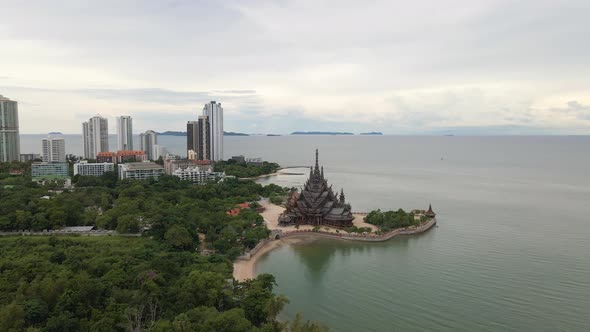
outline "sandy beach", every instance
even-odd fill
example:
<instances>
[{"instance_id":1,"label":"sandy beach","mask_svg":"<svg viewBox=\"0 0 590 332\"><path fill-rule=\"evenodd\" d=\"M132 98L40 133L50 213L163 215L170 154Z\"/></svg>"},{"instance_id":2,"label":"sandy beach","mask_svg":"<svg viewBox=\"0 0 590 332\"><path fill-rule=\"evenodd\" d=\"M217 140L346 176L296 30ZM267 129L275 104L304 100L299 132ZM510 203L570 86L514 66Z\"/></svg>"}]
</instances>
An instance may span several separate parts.
<instances>
[{"instance_id":1,"label":"sandy beach","mask_svg":"<svg viewBox=\"0 0 590 332\"><path fill-rule=\"evenodd\" d=\"M234 279L240 281L244 281L248 279L253 279L256 275L256 265L260 257L273 250L285 245L293 245L306 243L310 240L306 240L304 236L299 237L294 237L271 241L264 246L253 256L248 260L239 259L234 262L234 268L233 275ZM306 237L311 238L311 235Z\"/></svg>"},{"instance_id":2,"label":"sandy beach","mask_svg":"<svg viewBox=\"0 0 590 332\"><path fill-rule=\"evenodd\" d=\"M234 262L234 268L233 275L236 280L241 281L254 278L256 275L255 271L258 260L267 253L275 249L285 245L295 245L307 243L318 237L313 233L303 235L299 235L292 237L267 242L264 246L248 259L239 259ZM267 201L261 201L260 204L266 209L261 214L263 217L268 229L273 230L281 230L285 232L300 230L312 230L314 227L310 225L301 225L298 229L293 226L279 226L278 221L279 215L284 211L284 207L273 204ZM358 227L370 227L373 231L378 230L376 226L363 222L364 215L359 215L355 214L353 224ZM337 229L329 227L322 227L322 231L336 233ZM338 230L340 233L343 230Z\"/></svg>"}]
</instances>

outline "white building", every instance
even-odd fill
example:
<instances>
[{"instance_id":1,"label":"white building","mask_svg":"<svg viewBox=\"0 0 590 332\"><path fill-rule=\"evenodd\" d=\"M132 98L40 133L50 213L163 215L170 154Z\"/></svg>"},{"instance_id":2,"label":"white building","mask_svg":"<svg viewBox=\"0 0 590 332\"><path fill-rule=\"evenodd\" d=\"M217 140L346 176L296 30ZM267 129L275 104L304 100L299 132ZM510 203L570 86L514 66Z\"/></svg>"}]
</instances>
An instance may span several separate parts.
<instances>
[{"instance_id":1,"label":"white building","mask_svg":"<svg viewBox=\"0 0 590 332\"><path fill-rule=\"evenodd\" d=\"M223 177L223 173L217 172L213 172L210 168L204 171L201 167L195 166L196 167L179 168L173 171L171 175L179 177L182 180L187 180L192 182L201 184L210 181L215 181Z\"/></svg>"},{"instance_id":2,"label":"white building","mask_svg":"<svg viewBox=\"0 0 590 332\"><path fill-rule=\"evenodd\" d=\"M158 178L164 174L164 167L155 163L151 162L137 162L133 163L120 164L118 165L119 177L121 180L128 179L138 180L142 180L150 178Z\"/></svg>"},{"instance_id":3,"label":"white building","mask_svg":"<svg viewBox=\"0 0 590 332\"><path fill-rule=\"evenodd\" d=\"M221 107L221 103L216 103L215 101L211 101L205 105L203 111L203 115L206 116L209 123L210 140L209 141L210 160L216 161L223 160L223 117L223 108Z\"/></svg>"},{"instance_id":4,"label":"white building","mask_svg":"<svg viewBox=\"0 0 590 332\"><path fill-rule=\"evenodd\" d=\"M133 140L132 119L130 116L121 116L117 118L117 129L118 151L126 151L133 150Z\"/></svg>"},{"instance_id":5,"label":"white building","mask_svg":"<svg viewBox=\"0 0 590 332\"><path fill-rule=\"evenodd\" d=\"M89 176L101 176L107 172L115 172L114 163L89 163L86 161L81 161L78 163L74 164L74 175Z\"/></svg>"},{"instance_id":6,"label":"white building","mask_svg":"<svg viewBox=\"0 0 590 332\"><path fill-rule=\"evenodd\" d=\"M158 135L154 130L149 130L144 133L140 134L140 145L141 145L140 149L146 153L148 160L157 160L159 157L159 151L160 147L158 145Z\"/></svg>"},{"instance_id":7,"label":"white building","mask_svg":"<svg viewBox=\"0 0 590 332\"><path fill-rule=\"evenodd\" d=\"M0 162L18 161L20 158L20 143L19 130L18 109L18 105L16 101L13 101L0 95Z\"/></svg>"},{"instance_id":8,"label":"white building","mask_svg":"<svg viewBox=\"0 0 590 332\"><path fill-rule=\"evenodd\" d=\"M50 136L42 140L42 160L45 162L66 162L65 140L62 138Z\"/></svg>"},{"instance_id":9,"label":"white building","mask_svg":"<svg viewBox=\"0 0 590 332\"><path fill-rule=\"evenodd\" d=\"M88 122L83 123L84 154L85 159L95 159L99 152L109 152L108 135L108 120L98 115L88 120Z\"/></svg>"}]
</instances>

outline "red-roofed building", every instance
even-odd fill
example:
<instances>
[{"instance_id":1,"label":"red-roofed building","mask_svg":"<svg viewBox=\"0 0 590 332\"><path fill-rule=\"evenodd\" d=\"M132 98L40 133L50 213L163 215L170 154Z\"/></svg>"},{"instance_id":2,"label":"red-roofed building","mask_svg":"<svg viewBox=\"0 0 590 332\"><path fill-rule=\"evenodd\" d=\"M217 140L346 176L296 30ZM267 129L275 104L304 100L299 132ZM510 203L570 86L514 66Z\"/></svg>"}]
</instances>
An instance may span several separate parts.
<instances>
[{"instance_id":1,"label":"red-roofed building","mask_svg":"<svg viewBox=\"0 0 590 332\"><path fill-rule=\"evenodd\" d=\"M100 152L97 154L97 158L96 158L98 163L112 163L116 162L116 154L112 152Z\"/></svg>"},{"instance_id":2,"label":"red-roofed building","mask_svg":"<svg viewBox=\"0 0 590 332\"><path fill-rule=\"evenodd\" d=\"M117 163L134 162L142 162L147 160L147 157L145 152L144 151L136 150L127 150L123 151L118 151L116 155L117 157Z\"/></svg>"},{"instance_id":3,"label":"red-roofed building","mask_svg":"<svg viewBox=\"0 0 590 332\"><path fill-rule=\"evenodd\" d=\"M249 209L250 207L249 203L246 202L238 204L235 208L227 211L226 214L233 216L238 216L243 209Z\"/></svg>"}]
</instances>

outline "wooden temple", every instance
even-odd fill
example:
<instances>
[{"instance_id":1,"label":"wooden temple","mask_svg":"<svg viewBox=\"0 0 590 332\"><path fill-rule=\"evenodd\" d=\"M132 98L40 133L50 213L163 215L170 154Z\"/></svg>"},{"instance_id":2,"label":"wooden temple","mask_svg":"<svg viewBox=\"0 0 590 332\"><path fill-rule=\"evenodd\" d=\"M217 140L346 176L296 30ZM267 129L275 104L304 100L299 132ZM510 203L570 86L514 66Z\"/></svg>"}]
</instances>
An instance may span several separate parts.
<instances>
[{"instance_id":1,"label":"wooden temple","mask_svg":"<svg viewBox=\"0 0 590 332\"><path fill-rule=\"evenodd\" d=\"M350 204L346 203L343 189L338 197L334 192L324 176L323 166L319 167L319 160L318 151L316 148L316 156L315 167L310 167L310 175L301 192L296 189L292 190L287 201L286 209L279 217L279 223L281 226L294 225L306 225L323 226L323 225L340 228L351 227L353 224L353 217Z\"/></svg>"}]
</instances>

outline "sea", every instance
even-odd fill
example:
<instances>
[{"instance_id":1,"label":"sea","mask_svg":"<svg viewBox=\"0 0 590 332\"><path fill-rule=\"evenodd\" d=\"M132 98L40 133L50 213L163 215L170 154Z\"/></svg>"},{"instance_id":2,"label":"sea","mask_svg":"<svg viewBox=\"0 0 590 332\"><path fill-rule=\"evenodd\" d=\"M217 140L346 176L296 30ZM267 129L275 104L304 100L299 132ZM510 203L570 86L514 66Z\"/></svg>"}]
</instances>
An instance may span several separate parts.
<instances>
[{"instance_id":1,"label":"sea","mask_svg":"<svg viewBox=\"0 0 590 332\"><path fill-rule=\"evenodd\" d=\"M224 156L242 155L277 162L284 166L309 166L314 163L315 149L319 149L319 160L334 191L342 189L354 211L388 210L426 208L430 203L437 214L438 225L424 234L397 238L381 243L361 243L322 239L303 245L285 246L262 256L257 267L257 273L273 273L277 281L276 293L288 296L290 302L281 314L281 319L291 320L300 312L305 318L322 322L335 331L351 332L364 331L590 331L590 136L496 137L429 136L250 136L224 138ZM289 171L300 175L281 175L260 180L297 188L305 182L308 168L296 168ZM159 143L173 153L184 154L186 137L159 136ZM21 135L21 153L40 152L42 135ZM82 154L82 139L80 135L65 135L67 153ZM115 149L115 137L111 137L111 146Z\"/></svg>"}]
</instances>

